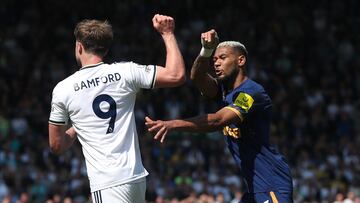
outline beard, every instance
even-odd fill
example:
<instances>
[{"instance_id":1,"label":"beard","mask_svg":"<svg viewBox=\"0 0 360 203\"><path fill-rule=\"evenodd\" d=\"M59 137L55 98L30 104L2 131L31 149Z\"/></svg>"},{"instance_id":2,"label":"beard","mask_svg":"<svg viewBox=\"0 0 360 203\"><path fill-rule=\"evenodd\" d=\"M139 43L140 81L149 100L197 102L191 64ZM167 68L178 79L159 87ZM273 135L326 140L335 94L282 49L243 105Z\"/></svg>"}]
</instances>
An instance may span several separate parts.
<instances>
[{"instance_id":1,"label":"beard","mask_svg":"<svg viewBox=\"0 0 360 203\"><path fill-rule=\"evenodd\" d=\"M221 82L225 82L229 77L222 75L221 76L217 76L216 79Z\"/></svg>"},{"instance_id":2,"label":"beard","mask_svg":"<svg viewBox=\"0 0 360 203\"><path fill-rule=\"evenodd\" d=\"M226 74L226 73L221 74L221 75L216 77L217 80L223 84L229 84L234 83L239 73L239 69L235 68L237 69L234 68L231 72Z\"/></svg>"}]
</instances>

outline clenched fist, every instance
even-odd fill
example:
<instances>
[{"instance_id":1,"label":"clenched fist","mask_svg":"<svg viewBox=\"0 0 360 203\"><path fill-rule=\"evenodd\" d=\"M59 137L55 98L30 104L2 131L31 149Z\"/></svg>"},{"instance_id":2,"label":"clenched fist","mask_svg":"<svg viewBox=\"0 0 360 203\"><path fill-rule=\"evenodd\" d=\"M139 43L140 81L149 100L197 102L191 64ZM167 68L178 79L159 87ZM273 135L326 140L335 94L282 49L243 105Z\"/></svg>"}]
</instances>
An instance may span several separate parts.
<instances>
[{"instance_id":1,"label":"clenched fist","mask_svg":"<svg viewBox=\"0 0 360 203\"><path fill-rule=\"evenodd\" d=\"M172 34L174 31L175 27L175 23L173 18L169 16L162 15L156 14L153 18L152 20L154 28L161 34Z\"/></svg>"},{"instance_id":2,"label":"clenched fist","mask_svg":"<svg viewBox=\"0 0 360 203\"><path fill-rule=\"evenodd\" d=\"M216 48L219 43L219 38L216 31L213 28L212 30L205 32L201 34L201 41L202 47L204 47L206 49L212 49L212 50Z\"/></svg>"}]
</instances>

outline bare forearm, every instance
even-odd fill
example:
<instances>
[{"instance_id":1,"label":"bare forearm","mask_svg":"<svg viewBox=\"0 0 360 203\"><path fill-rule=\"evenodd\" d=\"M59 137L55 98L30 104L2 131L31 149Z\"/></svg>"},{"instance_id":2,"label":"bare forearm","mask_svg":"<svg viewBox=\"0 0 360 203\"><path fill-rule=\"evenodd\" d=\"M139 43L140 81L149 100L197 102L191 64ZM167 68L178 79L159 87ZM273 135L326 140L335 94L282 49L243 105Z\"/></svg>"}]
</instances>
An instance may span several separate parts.
<instances>
[{"instance_id":1,"label":"bare forearm","mask_svg":"<svg viewBox=\"0 0 360 203\"><path fill-rule=\"evenodd\" d=\"M172 131L193 132L212 132L217 130L221 130L222 127L232 124L238 123L242 121L241 117L235 112L224 107L215 113L209 114L204 115L182 120L181 119L168 121L158 120L155 121L148 117L145 117L145 124L148 128L149 132L154 134L154 139L160 139L160 142L163 142L167 134Z\"/></svg>"},{"instance_id":2,"label":"bare forearm","mask_svg":"<svg viewBox=\"0 0 360 203\"><path fill-rule=\"evenodd\" d=\"M185 67L182 55L179 48L174 34L170 33L172 34L163 34L162 37L164 41L166 49L166 62L165 67L171 75L175 78L180 78L185 81Z\"/></svg>"},{"instance_id":3,"label":"bare forearm","mask_svg":"<svg viewBox=\"0 0 360 203\"><path fill-rule=\"evenodd\" d=\"M63 137L64 138L63 140L62 147L63 151L64 151L70 148L73 144L76 137L74 135L73 137L70 135L66 133L65 133Z\"/></svg>"},{"instance_id":4,"label":"bare forearm","mask_svg":"<svg viewBox=\"0 0 360 203\"><path fill-rule=\"evenodd\" d=\"M190 78L201 92L203 96L210 98L216 97L217 93L217 84L216 79L212 77L210 73L211 69L210 68L210 63L211 57L219 42L219 39L215 30L212 29L208 31L201 34L201 41L202 47L198 57L196 58L194 62L191 70L191 74Z\"/></svg>"},{"instance_id":5,"label":"bare forearm","mask_svg":"<svg viewBox=\"0 0 360 203\"><path fill-rule=\"evenodd\" d=\"M216 81L209 73L209 59L208 57L204 57L199 55L195 60L192 67L191 72L191 79L202 94L204 96L210 98L214 98L217 94L217 86Z\"/></svg>"},{"instance_id":6,"label":"bare forearm","mask_svg":"<svg viewBox=\"0 0 360 203\"><path fill-rule=\"evenodd\" d=\"M167 121L165 122L169 122L169 126L171 126L170 130L174 131L191 132L212 132L217 130L221 130L224 124L224 121L219 117L215 114L206 114L208 115L199 116L187 119L181 120L177 120Z\"/></svg>"},{"instance_id":7,"label":"bare forearm","mask_svg":"<svg viewBox=\"0 0 360 203\"><path fill-rule=\"evenodd\" d=\"M206 74L208 70L209 66L209 58L204 57L200 56L198 56L195 60L191 69L191 73L190 78L195 82L201 81L202 78L205 77Z\"/></svg>"},{"instance_id":8,"label":"bare forearm","mask_svg":"<svg viewBox=\"0 0 360 203\"><path fill-rule=\"evenodd\" d=\"M74 130L73 132L73 128L71 128L66 131L66 127L64 126L55 126L49 125L49 142L51 150L55 153L58 154L62 153L72 146L73 143L76 137L76 134ZM71 129L72 129L72 131L68 131Z\"/></svg>"},{"instance_id":9,"label":"bare forearm","mask_svg":"<svg viewBox=\"0 0 360 203\"><path fill-rule=\"evenodd\" d=\"M75 139L76 138L71 138L69 135L65 134L55 141L54 144L50 145L53 152L57 154L60 154L64 152L71 147Z\"/></svg>"}]
</instances>

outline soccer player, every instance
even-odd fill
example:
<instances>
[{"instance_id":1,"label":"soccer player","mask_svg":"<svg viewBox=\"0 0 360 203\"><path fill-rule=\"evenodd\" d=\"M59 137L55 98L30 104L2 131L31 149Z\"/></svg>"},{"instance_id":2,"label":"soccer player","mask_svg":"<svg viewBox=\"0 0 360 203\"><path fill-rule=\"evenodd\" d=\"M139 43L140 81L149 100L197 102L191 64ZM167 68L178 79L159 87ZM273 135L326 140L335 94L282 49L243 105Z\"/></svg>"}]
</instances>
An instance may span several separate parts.
<instances>
[{"instance_id":1,"label":"soccer player","mask_svg":"<svg viewBox=\"0 0 360 203\"><path fill-rule=\"evenodd\" d=\"M166 63L165 67L153 65L142 65L132 62L124 62L107 64L102 61L107 53L113 38L112 26L106 21L90 20L83 20L76 25L74 33L76 39L75 50L76 60L81 69L57 84L53 91L49 124L49 142L51 150L56 153L60 153L70 148L76 136L81 143L86 163L93 203L113 202L143 203L145 199L146 182L145 178L148 174L142 163L140 152L133 111L136 95L140 88L146 89L179 86L185 82L185 71L184 62L174 34L175 23L172 17L156 14L152 20L153 26L161 35L166 48ZM67 124L73 125L67 129Z\"/></svg>"},{"instance_id":2,"label":"soccer player","mask_svg":"<svg viewBox=\"0 0 360 203\"><path fill-rule=\"evenodd\" d=\"M145 123L148 127L148 131L156 135L153 137L163 142L167 134L172 131L209 132L222 129L229 150L241 170L245 182L247 187L245 193L242 198L241 202L246 203L268 203L272 202L277 203L286 203L293 202L292 197L292 179L289 167L283 156L270 146L269 141L269 132L270 128L272 103L270 98L262 86L254 81L247 77L246 68L248 53L244 45L239 42L233 41L226 41L218 44L219 41L215 29L201 34L201 39L203 47L199 55L194 62L191 72L191 78L204 96L211 98L218 99L223 103L224 107L216 112L192 118L166 121L158 120L155 121L147 117ZM216 48L213 58L215 77L211 76L209 66L209 60L215 48Z\"/></svg>"}]
</instances>

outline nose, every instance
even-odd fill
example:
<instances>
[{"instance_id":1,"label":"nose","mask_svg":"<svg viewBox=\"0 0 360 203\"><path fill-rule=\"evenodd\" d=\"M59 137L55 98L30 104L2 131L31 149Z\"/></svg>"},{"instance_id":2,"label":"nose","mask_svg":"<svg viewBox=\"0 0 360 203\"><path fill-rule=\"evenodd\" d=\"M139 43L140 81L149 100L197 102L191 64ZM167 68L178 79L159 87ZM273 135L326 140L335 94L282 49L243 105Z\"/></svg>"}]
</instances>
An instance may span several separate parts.
<instances>
[{"instance_id":1,"label":"nose","mask_svg":"<svg viewBox=\"0 0 360 203\"><path fill-rule=\"evenodd\" d=\"M221 65L219 61L220 60L216 60L215 62L214 60L214 65L215 67L219 67Z\"/></svg>"},{"instance_id":2,"label":"nose","mask_svg":"<svg viewBox=\"0 0 360 203\"><path fill-rule=\"evenodd\" d=\"M221 65L220 63L214 63L214 67L215 69L219 69Z\"/></svg>"}]
</instances>

